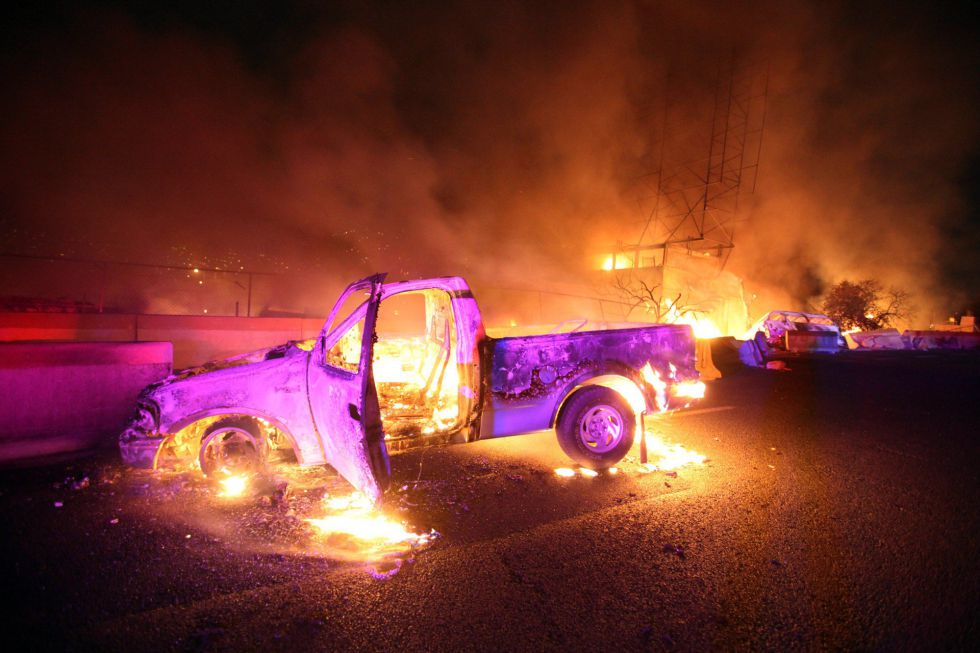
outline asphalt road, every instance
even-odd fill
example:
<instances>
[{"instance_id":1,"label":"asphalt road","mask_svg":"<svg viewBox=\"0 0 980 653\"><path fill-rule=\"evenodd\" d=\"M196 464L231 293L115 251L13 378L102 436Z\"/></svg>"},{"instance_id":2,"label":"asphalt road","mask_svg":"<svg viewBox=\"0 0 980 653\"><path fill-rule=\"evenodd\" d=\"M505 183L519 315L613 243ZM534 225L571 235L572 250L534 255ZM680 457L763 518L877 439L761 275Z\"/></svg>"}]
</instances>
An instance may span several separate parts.
<instances>
[{"instance_id":1,"label":"asphalt road","mask_svg":"<svg viewBox=\"0 0 980 653\"><path fill-rule=\"evenodd\" d=\"M393 459L396 485L387 509L419 530L438 530L437 540L384 566L370 565L314 539L298 516L325 491L342 491L336 478L293 476L281 502L272 483L233 503L216 501L211 487L184 475L157 476L123 469L111 452L68 463L0 473L0 526L7 650L568 650L969 650L978 637L980 608L979 495L980 356L957 353L854 353L789 361L789 371L741 370L709 385L709 396L698 410L649 424L660 437L708 456L706 464L645 474L635 460L625 460L616 476L558 478L553 468L568 465L550 433L400 454Z\"/></svg>"}]
</instances>

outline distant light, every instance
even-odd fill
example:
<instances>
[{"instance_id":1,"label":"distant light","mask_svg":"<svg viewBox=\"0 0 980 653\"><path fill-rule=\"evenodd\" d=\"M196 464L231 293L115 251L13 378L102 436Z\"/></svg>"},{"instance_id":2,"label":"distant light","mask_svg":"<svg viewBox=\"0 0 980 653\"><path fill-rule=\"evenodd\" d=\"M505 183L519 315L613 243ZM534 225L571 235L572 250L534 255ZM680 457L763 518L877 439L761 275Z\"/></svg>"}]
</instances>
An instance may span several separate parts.
<instances>
[{"instance_id":1,"label":"distant light","mask_svg":"<svg viewBox=\"0 0 980 653\"><path fill-rule=\"evenodd\" d=\"M197 267L193 268L193 272L195 273L199 273L200 271Z\"/></svg>"},{"instance_id":2,"label":"distant light","mask_svg":"<svg viewBox=\"0 0 980 653\"><path fill-rule=\"evenodd\" d=\"M198 281L199 285L203 285L203 280L200 280Z\"/></svg>"},{"instance_id":3,"label":"distant light","mask_svg":"<svg viewBox=\"0 0 980 653\"><path fill-rule=\"evenodd\" d=\"M203 309L203 313L206 314L208 313L208 309L204 308L206 309Z\"/></svg>"}]
</instances>

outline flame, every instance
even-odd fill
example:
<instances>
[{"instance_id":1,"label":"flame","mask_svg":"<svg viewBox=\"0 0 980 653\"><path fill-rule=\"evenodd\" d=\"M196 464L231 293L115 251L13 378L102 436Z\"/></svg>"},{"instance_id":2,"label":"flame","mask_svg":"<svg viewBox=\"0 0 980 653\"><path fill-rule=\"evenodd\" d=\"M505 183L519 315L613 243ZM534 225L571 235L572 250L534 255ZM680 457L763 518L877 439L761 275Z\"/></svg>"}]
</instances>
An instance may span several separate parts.
<instances>
[{"instance_id":1,"label":"flame","mask_svg":"<svg viewBox=\"0 0 980 653\"><path fill-rule=\"evenodd\" d=\"M703 399L707 390L704 382L697 380L676 381L677 368L673 363L669 363L670 374L668 378L675 381L671 386L649 362L641 370L644 380L654 389L657 408L661 412L665 412L668 408L668 386L671 395L678 398L695 399Z\"/></svg>"},{"instance_id":2,"label":"flame","mask_svg":"<svg viewBox=\"0 0 980 653\"><path fill-rule=\"evenodd\" d=\"M698 381L683 381L675 384L671 390L672 395L676 397L683 398L700 399L704 398L706 391L706 386L704 382Z\"/></svg>"},{"instance_id":3,"label":"flame","mask_svg":"<svg viewBox=\"0 0 980 653\"><path fill-rule=\"evenodd\" d=\"M653 369L649 361L642 369L642 374L645 381L654 389L657 408L661 412L667 411L667 382L663 379L658 371Z\"/></svg>"},{"instance_id":4,"label":"flame","mask_svg":"<svg viewBox=\"0 0 980 653\"><path fill-rule=\"evenodd\" d=\"M647 471L659 470L664 471L675 470L688 465L701 465L707 460L706 456L687 449L678 444L669 444L653 433L648 430L645 434L648 454L654 462L647 463Z\"/></svg>"},{"instance_id":5,"label":"flame","mask_svg":"<svg viewBox=\"0 0 980 653\"><path fill-rule=\"evenodd\" d=\"M576 477L576 471L580 475L586 478L594 478L598 476L599 472L590 468L578 467L577 469L567 468L556 468L554 471L557 476L564 478ZM614 474L618 473L618 469L614 467L608 469L609 474Z\"/></svg>"},{"instance_id":6,"label":"flame","mask_svg":"<svg viewBox=\"0 0 980 653\"><path fill-rule=\"evenodd\" d=\"M418 415L421 433L425 435L446 429L456 423L459 417L459 372L452 347L447 355L442 346L429 342L423 337L384 338L375 344L372 366L375 381L378 386L383 419L387 414L409 411Z\"/></svg>"},{"instance_id":7,"label":"flame","mask_svg":"<svg viewBox=\"0 0 980 653\"><path fill-rule=\"evenodd\" d=\"M724 335L721 329L709 318L704 313L690 312L680 312L675 305L671 305L662 318L665 323L680 324L686 324L691 326L696 339L707 339L720 337Z\"/></svg>"},{"instance_id":8,"label":"flame","mask_svg":"<svg viewBox=\"0 0 980 653\"><path fill-rule=\"evenodd\" d=\"M620 252L613 255L609 255L604 258L600 266L602 270L608 271L624 269L632 269L634 266L634 255Z\"/></svg>"},{"instance_id":9,"label":"flame","mask_svg":"<svg viewBox=\"0 0 980 653\"><path fill-rule=\"evenodd\" d=\"M233 475L218 481L222 488L218 496L226 498L232 498L241 496L246 490L249 478L245 475Z\"/></svg>"},{"instance_id":10,"label":"flame","mask_svg":"<svg viewBox=\"0 0 980 653\"><path fill-rule=\"evenodd\" d=\"M361 557L368 560L375 559L428 543L436 536L435 531L428 533L416 533L407 529L405 525L386 516L377 509L367 497L355 491L352 495L337 497L324 497L322 507L329 513L322 517L304 519L322 536L332 539L340 538L346 540L356 548Z\"/></svg>"}]
</instances>

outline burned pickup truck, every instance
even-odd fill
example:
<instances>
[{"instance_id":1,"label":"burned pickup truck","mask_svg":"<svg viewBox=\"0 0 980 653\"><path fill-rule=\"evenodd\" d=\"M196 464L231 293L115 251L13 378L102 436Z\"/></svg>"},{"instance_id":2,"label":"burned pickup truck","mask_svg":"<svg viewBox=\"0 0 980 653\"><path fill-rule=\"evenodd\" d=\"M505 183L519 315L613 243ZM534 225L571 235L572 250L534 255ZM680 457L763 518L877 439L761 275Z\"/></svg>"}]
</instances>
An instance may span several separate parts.
<instances>
[{"instance_id":1,"label":"burned pickup truck","mask_svg":"<svg viewBox=\"0 0 980 653\"><path fill-rule=\"evenodd\" d=\"M695 370L694 338L690 326L628 323L583 330L584 321L550 330L535 327L522 334L487 332L468 283L457 277L385 283L381 273L351 284L338 299L318 337L184 370L143 390L138 401L136 415L119 439L123 459L133 466L158 467L177 461L199 465L207 475L259 468L270 455L289 455L302 466L328 464L371 500L378 501L390 482L389 452L420 446L471 441L555 428L560 447L580 465L598 470L613 465L630 451L641 415L688 403L704 389Z\"/></svg>"}]
</instances>

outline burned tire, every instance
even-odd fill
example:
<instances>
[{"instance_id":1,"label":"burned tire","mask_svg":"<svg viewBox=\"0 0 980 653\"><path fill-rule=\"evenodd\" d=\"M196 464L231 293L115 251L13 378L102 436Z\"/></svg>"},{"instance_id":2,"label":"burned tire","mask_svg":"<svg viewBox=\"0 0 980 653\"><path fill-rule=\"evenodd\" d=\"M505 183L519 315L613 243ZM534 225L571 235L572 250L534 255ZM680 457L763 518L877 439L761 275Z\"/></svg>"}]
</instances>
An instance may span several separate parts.
<instances>
[{"instance_id":1,"label":"burned tire","mask_svg":"<svg viewBox=\"0 0 980 653\"><path fill-rule=\"evenodd\" d=\"M609 388L601 386L589 386L578 391L569 398L562 410L557 422L556 431L559 444L564 452L579 465L593 469L602 469L610 467L622 459L632 447L636 428L636 416L629 404L620 394Z\"/></svg>"},{"instance_id":2,"label":"burned tire","mask_svg":"<svg viewBox=\"0 0 980 653\"><path fill-rule=\"evenodd\" d=\"M206 476L213 476L218 473L231 474L248 473L258 471L264 462L266 450L264 439L260 429L248 418L228 418L220 420L209 427L202 438L199 456L200 467Z\"/></svg>"}]
</instances>

